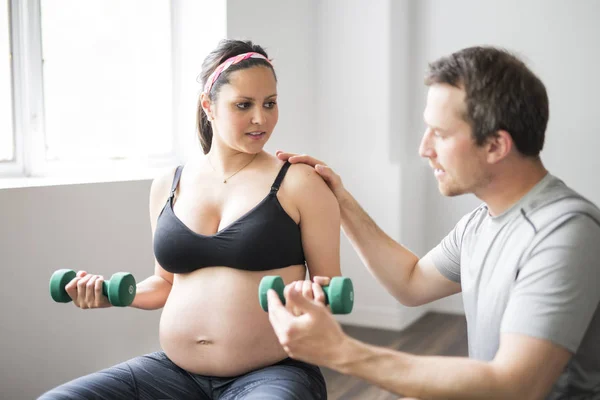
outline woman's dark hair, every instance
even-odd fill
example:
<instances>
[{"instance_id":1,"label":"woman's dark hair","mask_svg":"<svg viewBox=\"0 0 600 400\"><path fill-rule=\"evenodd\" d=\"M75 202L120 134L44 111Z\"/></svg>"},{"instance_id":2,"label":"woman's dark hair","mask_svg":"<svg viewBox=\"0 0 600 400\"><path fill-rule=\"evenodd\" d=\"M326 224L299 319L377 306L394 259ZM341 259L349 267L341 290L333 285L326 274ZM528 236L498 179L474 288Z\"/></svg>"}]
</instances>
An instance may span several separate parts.
<instances>
[{"instance_id":1,"label":"woman's dark hair","mask_svg":"<svg viewBox=\"0 0 600 400\"><path fill-rule=\"evenodd\" d=\"M227 59L243 53L254 52L259 53L268 58L266 51L260 46L248 41L226 39L219 42L218 46L204 59L202 66L202 70L199 79L203 88L208 78L217 67ZM212 86L208 95L211 102L216 102L220 88L225 84L229 83L229 78L230 74L236 71L257 66L265 66L271 69L276 79L276 76L272 66L268 61L258 58L249 58L231 66L221 73ZM207 117L202 108L200 99L199 97L197 109L197 117L196 122L198 130L198 135L204 154L207 154L210 150L213 136L212 127Z\"/></svg>"},{"instance_id":2,"label":"woman's dark hair","mask_svg":"<svg viewBox=\"0 0 600 400\"><path fill-rule=\"evenodd\" d=\"M462 117L471 125L477 145L482 145L490 137L496 135L498 130L505 130L510 134L519 152L523 155L537 157L543 148L546 129L549 117L549 107L547 93L543 83L520 59L504 50L492 47L473 47L464 49L431 63L425 81L426 85L445 83L465 90L466 114Z\"/></svg>"}]
</instances>

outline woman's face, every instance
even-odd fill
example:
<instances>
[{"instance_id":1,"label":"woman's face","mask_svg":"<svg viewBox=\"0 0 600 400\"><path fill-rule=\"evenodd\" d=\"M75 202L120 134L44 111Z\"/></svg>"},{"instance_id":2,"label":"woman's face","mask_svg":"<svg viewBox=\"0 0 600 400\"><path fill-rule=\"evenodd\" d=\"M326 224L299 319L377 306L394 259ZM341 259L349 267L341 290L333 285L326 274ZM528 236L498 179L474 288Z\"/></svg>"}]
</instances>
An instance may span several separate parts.
<instances>
[{"instance_id":1,"label":"woman's face","mask_svg":"<svg viewBox=\"0 0 600 400\"><path fill-rule=\"evenodd\" d=\"M246 153L255 154L261 151L268 140L278 120L277 94L276 81L273 73L269 67L257 66L236 71L229 75L229 83L220 87L216 102L211 104L209 112L213 119L212 123L213 131L213 146L216 140L231 149Z\"/></svg>"}]
</instances>

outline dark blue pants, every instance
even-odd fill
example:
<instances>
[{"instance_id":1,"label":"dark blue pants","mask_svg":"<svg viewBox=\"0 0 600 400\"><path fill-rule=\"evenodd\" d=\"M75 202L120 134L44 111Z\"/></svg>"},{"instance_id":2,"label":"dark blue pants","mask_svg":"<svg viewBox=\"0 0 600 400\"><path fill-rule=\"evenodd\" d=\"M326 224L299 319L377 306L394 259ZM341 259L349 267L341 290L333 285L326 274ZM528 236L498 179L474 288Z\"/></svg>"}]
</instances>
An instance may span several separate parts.
<instances>
[{"instance_id":1,"label":"dark blue pants","mask_svg":"<svg viewBox=\"0 0 600 400\"><path fill-rule=\"evenodd\" d=\"M183 400L188 399L213 400L327 400L326 386L323 376L318 367L296 360L286 359L276 364L235 377L222 378L192 374L177 366L162 352L156 352L143 356L137 357L107 369L78 378L62 385L42 395L38 400L54 400L63 399L84 400L100 399L105 400L136 399L145 400L166 399Z\"/></svg>"}]
</instances>

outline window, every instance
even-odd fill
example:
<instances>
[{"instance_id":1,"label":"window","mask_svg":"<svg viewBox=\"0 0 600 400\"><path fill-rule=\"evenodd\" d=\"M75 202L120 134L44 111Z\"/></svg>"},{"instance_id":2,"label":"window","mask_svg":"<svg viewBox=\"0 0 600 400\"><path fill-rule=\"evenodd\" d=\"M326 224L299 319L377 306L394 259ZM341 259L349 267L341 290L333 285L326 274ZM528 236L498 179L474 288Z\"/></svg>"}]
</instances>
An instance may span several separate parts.
<instances>
[{"instance_id":1,"label":"window","mask_svg":"<svg viewBox=\"0 0 600 400\"><path fill-rule=\"evenodd\" d=\"M43 57L43 82L46 148L46 161L126 159L136 159L170 154L173 149L171 126L171 44L169 2L162 0L61 0L60 5L54 0L41 0L41 25Z\"/></svg>"},{"instance_id":2,"label":"window","mask_svg":"<svg viewBox=\"0 0 600 400\"><path fill-rule=\"evenodd\" d=\"M106 169L157 167L173 163L175 150L173 107L172 3L165 0L9 0L0 17L0 141L0 176L30 176L71 175Z\"/></svg>"},{"instance_id":3,"label":"window","mask_svg":"<svg viewBox=\"0 0 600 400\"><path fill-rule=\"evenodd\" d=\"M157 175L155 169L174 165L199 148L195 132L196 101L201 88L196 81L203 59L226 34L226 2L150 0L7 0L4 8L0 8L0 178L16 177L57 177L60 183L145 178ZM0 187L17 187L34 183L23 180L0 179Z\"/></svg>"},{"instance_id":4,"label":"window","mask_svg":"<svg viewBox=\"0 0 600 400\"><path fill-rule=\"evenodd\" d=\"M14 161L15 145L14 137L13 120L12 93L12 72L11 61L9 16L11 12L8 1L0 11L0 163L10 161Z\"/></svg>"}]
</instances>

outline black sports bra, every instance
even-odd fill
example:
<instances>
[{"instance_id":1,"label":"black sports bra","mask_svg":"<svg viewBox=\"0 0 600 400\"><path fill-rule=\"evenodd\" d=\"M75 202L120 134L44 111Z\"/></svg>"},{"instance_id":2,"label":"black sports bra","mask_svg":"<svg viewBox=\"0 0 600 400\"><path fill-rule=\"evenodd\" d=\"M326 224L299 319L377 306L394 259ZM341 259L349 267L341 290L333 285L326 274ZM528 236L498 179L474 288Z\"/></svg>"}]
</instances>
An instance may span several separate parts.
<instances>
[{"instance_id":1,"label":"black sports bra","mask_svg":"<svg viewBox=\"0 0 600 400\"><path fill-rule=\"evenodd\" d=\"M281 206L277 197L277 191L291 163L285 162L273 184L269 194L259 203L248 212L226 227L212 235L204 235L193 232L173 213L173 199L181 176L182 166L177 168L169 197L158 218L154 236L154 253L159 264L167 271L173 273L186 273L209 266L225 266L241 270L260 271L275 269L305 263L300 228Z\"/></svg>"}]
</instances>

